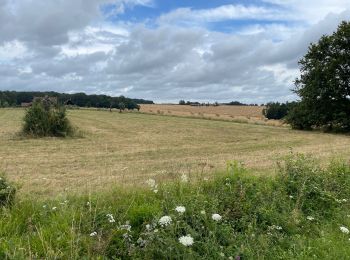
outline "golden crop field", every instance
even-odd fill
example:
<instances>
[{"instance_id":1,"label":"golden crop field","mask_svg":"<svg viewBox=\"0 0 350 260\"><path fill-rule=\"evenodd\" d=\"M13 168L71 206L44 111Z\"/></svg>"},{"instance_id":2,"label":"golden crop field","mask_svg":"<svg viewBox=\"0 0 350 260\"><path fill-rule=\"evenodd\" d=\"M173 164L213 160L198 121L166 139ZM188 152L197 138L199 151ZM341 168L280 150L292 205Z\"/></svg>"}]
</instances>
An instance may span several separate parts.
<instances>
[{"instance_id":1,"label":"golden crop field","mask_svg":"<svg viewBox=\"0 0 350 260\"><path fill-rule=\"evenodd\" d=\"M24 110L20 109L0 109L0 171L4 172L9 178L20 186L19 192L20 196L37 195L44 197L76 192L80 193L105 189L115 184L130 185L143 185L145 180L151 177L160 180L171 180L184 173L193 176L200 175L209 177L226 167L226 162L230 160L238 160L243 162L257 174L268 171L272 173L276 159L290 151L309 153L321 159L335 157L350 158L350 136L296 131L283 127L278 127L222 121L148 114L129 112L122 113L92 110L69 110L68 115L73 124L84 132L84 137L63 139L57 138L27 139L20 138L16 133L20 132Z\"/></svg>"},{"instance_id":2,"label":"golden crop field","mask_svg":"<svg viewBox=\"0 0 350 260\"><path fill-rule=\"evenodd\" d=\"M146 113L167 115L171 115L189 117L196 117L201 118L216 119L220 120L242 122L251 123L255 123L268 125L281 126L283 122L275 120L268 120L263 116L263 112L264 106L230 106L226 105L214 106L201 106L179 105L151 104L145 104L141 106L140 111Z\"/></svg>"}]
</instances>

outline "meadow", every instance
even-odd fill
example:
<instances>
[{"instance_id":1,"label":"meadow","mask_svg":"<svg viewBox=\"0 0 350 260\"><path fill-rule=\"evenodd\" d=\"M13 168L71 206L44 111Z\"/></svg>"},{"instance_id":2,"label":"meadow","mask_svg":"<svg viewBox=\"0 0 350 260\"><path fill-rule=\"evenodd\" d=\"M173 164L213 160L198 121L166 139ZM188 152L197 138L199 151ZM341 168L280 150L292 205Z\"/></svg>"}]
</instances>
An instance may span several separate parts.
<instances>
[{"instance_id":1,"label":"meadow","mask_svg":"<svg viewBox=\"0 0 350 260\"><path fill-rule=\"evenodd\" d=\"M208 120L160 115L153 115L130 112L121 113L95 110L68 110L68 116L73 124L83 131L82 137L62 139L58 138L27 139L18 136L22 123L24 109L0 109L0 170L6 173L9 179L19 186L18 196L23 197L30 195L43 198L76 193L88 193L107 189L116 185L133 186L142 186L147 179L153 178L159 181L173 181L183 174L194 177L198 176L210 178L226 169L227 162L234 160L241 162L256 175L274 175L276 161L291 151L311 154L324 163L333 158L341 158L348 159L350 155L350 136L312 132L294 131L287 128L252 124L244 124L215 120Z\"/></svg>"},{"instance_id":2,"label":"meadow","mask_svg":"<svg viewBox=\"0 0 350 260\"><path fill-rule=\"evenodd\" d=\"M19 135L25 109L0 109L0 170L3 174L0 179L0 259L7 259L345 259L350 257L349 243L350 225L349 211L350 191L350 136L311 132L293 131L288 128L237 122L218 119L200 118L138 112L110 112L106 110L83 109L69 110L68 117L79 132L75 137L63 138L30 138Z\"/></svg>"}]
</instances>

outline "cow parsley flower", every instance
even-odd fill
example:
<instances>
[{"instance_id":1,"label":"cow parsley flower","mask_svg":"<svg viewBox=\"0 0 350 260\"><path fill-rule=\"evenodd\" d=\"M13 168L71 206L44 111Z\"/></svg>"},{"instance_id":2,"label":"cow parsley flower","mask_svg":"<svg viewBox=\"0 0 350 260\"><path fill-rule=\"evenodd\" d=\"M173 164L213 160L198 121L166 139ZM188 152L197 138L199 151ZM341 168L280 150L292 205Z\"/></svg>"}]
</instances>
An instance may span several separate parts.
<instances>
[{"instance_id":1,"label":"cow parsley flower","mask_svg":"<svg viewBox=\"0 0 350 260\"><path fill-rule=\"evenodd\" d=\"M188 176L186 174L182 174L181 177L181 181L185 183L189 182L188 181Z\"/></svg>"},{"instance_id":2,"label":"cow parsley flower","mask_svg":"<svg viewBox=\"0 0 350 260\"><path fill-rule=\"evenodd\" d=\"M90 232L90 237L93 237L97 235L97 232L92 232L91 234Z\"/></svg>"},{"instance_id":3,"label":"cow parsley flower","mask_svg":"<svg viewBox=\"0 0 350 260\"><path fill-rule=\"evenodd\" d=\"M170 216L164 216L159 219L159 223L163 228L163 226L167 226L171 224L172 220Z\"/></svg>"},{"instance_id":4,"label":"cow parsley flower","mask_svg":"<svg viewBox=\"0 0 350 260\"><path fill-rule=\"evenodd\" d=\"M187 209L183 206L178 206L175 208L175 212L176 211L181 214L183 214L186 210Z\"/></svg>"},{"instance_id":5,"label":"cow parsley flower","mask_svg":"<svg viewBox=\"0 0 350 260\"><path fill-rule=\"evenodd\" d=\"M57 210L57 207L53 207L52 209L53 211Z\"/></svg>"},{"instance_id":6,"label":"cow parsley flower","mask_svg":"<svg viewBox=\"0 0 350 260\"><path fill-rule=\"evenodd\" d=\"M216 214L212 214L212 218L214 221L218 221L217 222L222 220L222 216L218 215L220 214L214 213Z\"/></svg>"},{"instance_id":7,"label":"cow parsley flower","mask_svg":"<svg viewBox=\"0 0 350 260\"><path fill-rule=\"evenodd\" d=\"M205 210L201 210L200 213L200 214L205 215L206 214Z\"/></svg>"},{"instance_id":8,"label":"cow parsley flower","mask_svg":"<svg viewBox=\"0 0 350 260\"><path fill-rule=\"evenodd\" d=\"M179 239L179 241L182 245L187 246L192 246L194 242L193 237L192 239L191 235L187 235L185 236L181 236Z\"/></svg>"},{"instance_id":9,"label":"cow parsley flower","mask_svg":"<svg viewBox=\"0 0 350 260\"><path fill-rule=\"evenodd\" d=\"M110 223L114 223L115 221L115 220L112 214L108 214L106 215L108 219L108 220Z\"/></svg>"},{"instance_id":10,"label":"cow parsley flower","mask_svg":"<svg viewBox=\"0 0 350 260\"><path fill-rule=\"evenodd\" d=\"M340 227L341 232L346 233L344 234L349 234L350 230L349 232L349 229L343 226Z\"/></svg>"},{"instance_id":11,"label":"cow parsley flower","mask_svg":"<svg viewBox=\"0 0 350 260\"><path fill-rule=\"evenodd\" d=\"M315 220L315 218L311 216L307 216L307 220L311 221Z\"/></svg>"}]
</instances>

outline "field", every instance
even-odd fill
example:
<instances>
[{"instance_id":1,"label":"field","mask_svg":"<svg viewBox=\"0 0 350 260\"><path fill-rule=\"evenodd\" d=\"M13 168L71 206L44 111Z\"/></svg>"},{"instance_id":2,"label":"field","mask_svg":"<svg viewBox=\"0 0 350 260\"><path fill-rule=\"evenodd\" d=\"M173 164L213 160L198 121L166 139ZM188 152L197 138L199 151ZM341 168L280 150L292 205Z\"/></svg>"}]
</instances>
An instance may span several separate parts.
<instances>
[{"instance_id":1,"label":"field","mask_svg":"<svg viewBox=\"0 0 350 260\"><path fill-rule=\"evenodd\" d=\"M179 105L153 104L145 104L141 106L140 111L144 113L170 115L195 118L200 118L220 120L231 121L245 123L263 124L265 125L280 126L284 124L281 121L275 120L268 120L263 116L263 112L264 106L230 106L226 105L214 106L201 106Z\"/></svg>"},{"instance_id":2,"label":"field","mask_svg":"<svg viewBox=\"0 0 350 260\"><path fill-rule=\"evenodd\" d=\"M0 109L0 171L5 173L0 179L0 259L349 259L350 215L350 136L309 132L294 131L289 128L182 116L128 112L121 113L104 110L69 110L68 115L71 122L83 132L73 138L30 138L19 135L24 109ZM315 159L295 152L311 154Z\"/></svg>"},{"instance_id":3,"label":"field","mask_svg":"<svg viewBox=\"0 0 350 260\"><path fill-rule=\"evenodd\" d=\"M71 110L67 113L73 124L84 132L83 138L60 139L55 138L33 139L24 139L16 136L20 130L24 109L0 109L0 171L6 172L9 179L20 185L19 196L23 197L30 194L39 197L51 197L64 194L85 193L106 189L115 185L144 185L144 181L152 177L160 181L176 179L184 173L195 176L199 175L211 178L214 174L226 168L227 161L236 160L241 161L256 174L274 174L276 159L290 152L291 149L296 152L310 153L323 161L330 158L337 157L348 159L350 155L350 136L297 131L293 131L288 128L230 122L138 113L122 113L92 110Z\"/></svg>"}]
</instances>

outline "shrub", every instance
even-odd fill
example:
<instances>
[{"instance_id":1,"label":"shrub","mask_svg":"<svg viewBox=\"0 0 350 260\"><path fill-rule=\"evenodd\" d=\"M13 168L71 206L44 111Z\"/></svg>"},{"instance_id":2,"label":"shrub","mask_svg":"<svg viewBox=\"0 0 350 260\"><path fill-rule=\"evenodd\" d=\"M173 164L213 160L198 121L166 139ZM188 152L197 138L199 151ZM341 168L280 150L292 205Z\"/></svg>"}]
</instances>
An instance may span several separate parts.
<instances>
[{"instance_id":1,"label":"shrub","mask_svg":"<svg viewBox=\"0 0 350 260\"><path fill-rule=\"evenodd\" d=\"M39 99L34 101L32 106L27 110L24 120L23 133L29 135L37 137L51 136L58 137L63 137L68 136L73 134L73 129L69 121L66 116L66 111L64 107L54 103L47 98Z\"/></svg>"},{"instance_id":2,"label":"shrub","mask_svg":"<svg viewBox=\"0 0 350 260\"><path fill-rule=\"evenodd\" d=\"M3 206L8 206L13 204L15 197L16 189L7 182L6 178L2 175L0 175L0 205Z\"/></svg>"}]
</instances>

